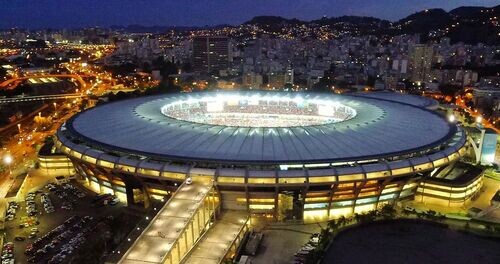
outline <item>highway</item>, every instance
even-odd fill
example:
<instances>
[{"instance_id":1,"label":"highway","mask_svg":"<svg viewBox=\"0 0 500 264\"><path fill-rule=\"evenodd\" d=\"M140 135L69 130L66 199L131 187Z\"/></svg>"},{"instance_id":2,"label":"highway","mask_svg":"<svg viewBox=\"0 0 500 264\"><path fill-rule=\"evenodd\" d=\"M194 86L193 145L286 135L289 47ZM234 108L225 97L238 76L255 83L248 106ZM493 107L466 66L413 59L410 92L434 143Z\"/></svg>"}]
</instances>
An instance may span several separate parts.
<instances>
[{"instance_id":1,"label":"highway","mask_svg":"<svg viewBox=\"0 0 500 264\"><path fill-rule=\"evenodd\" d=\"M16 88L20 83L31 78L71 78L76 80L80 83L80 87L84 88L86 85L85 81L82 78L82 76L76 74L44 74L46 75L35 76L37 75L32 76L28 76L10 79L1 83L0 84L0 89L12 90Z\"/></svg>"},{"instance_id":2,"label":"highway","mask_svg":"<svg viewBox=\"0 0 500 264\"><path fill-rule=\"evenodd\" d=\"M1 98L0 100L0 104L13 103L26 102L33 101L54 100L66 99L70 99L86 97L87 95L80 93L74 93L72 94L63 94L45 95L31 96L13 97Z\"/></svg>"}]
</instances>

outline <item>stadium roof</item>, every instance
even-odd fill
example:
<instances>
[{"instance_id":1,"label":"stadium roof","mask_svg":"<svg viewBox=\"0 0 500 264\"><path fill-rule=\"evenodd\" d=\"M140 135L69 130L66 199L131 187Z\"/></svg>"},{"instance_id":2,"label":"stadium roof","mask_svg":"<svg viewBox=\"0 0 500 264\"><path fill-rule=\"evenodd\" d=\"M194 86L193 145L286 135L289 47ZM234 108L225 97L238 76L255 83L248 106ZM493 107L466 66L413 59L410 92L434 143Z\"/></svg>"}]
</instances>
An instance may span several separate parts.
<instances>
[{"instance_id":1,"label":"stadium roof","mask_svg":"<svg viewBox=\"0 0 500 264\"><path fill-rule=\"evenodd\" d=\"M190 161L205 161L227 163L289 164L363 160L410 153L435 147L451 139L456 131L456 126L448 123L434 112L407 104L399 103L387 100L345 95L301 94L306 98L318 98L335 101L354 108L357 112L356 117L343 122L313 126L282 128L262 128L230 127L187 122L168 117L159 112L162 106L175 100L205 96L210 93L192 93L186 94L145 97L106 104L83 112L72 118L66 125L66 129L75 137L97 148L171 160ZM298 94L268 92L239 92L247 95L294 96Z\"/></svg>"},{"instance_id":2,"label":"stadium roof","mask_svg":"<svg viewBox=\"0 0 500 264\"><path fill-rule=\"evenodd\" d=\"M437 109L439 105L438 101L434 100L434 99L416 95L403 94L398 92L381 91L379 92L361 92L356 94L356 96L360 96L370 98L388 100L408 104L416 106L433 110Z\"/></svg>"}]
</instances>

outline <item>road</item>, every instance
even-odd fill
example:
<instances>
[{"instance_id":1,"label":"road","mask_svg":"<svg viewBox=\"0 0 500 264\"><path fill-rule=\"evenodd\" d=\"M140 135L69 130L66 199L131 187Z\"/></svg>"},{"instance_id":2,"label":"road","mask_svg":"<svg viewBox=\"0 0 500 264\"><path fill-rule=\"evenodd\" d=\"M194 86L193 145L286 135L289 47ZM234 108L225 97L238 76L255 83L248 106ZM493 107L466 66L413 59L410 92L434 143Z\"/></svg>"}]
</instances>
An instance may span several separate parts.
<instances>
[{"instance_id":1,"label":"road","mask_svg":"<svg viewBox=\"0 0 500 264\"><path fill-rule=\"evenodd\" d=\"M37 159L37 150L34 146L43 144L47 136L54 134L61 124L75 114L79 109L78 105L62 105L55 108L46 106L43 111L43 116L51 115L52 121L49 126L44 131L42 126L35 123L32 116L28 117L20 123L21 125L20 129L16 126L11 127L8 134L2 131L2 135L9 136L9 139L4 143L4 147L0 152L2 159L9 154L12 158L12 162L0 176L0 197L4 197L12 183L14 177L21 173L28 172ZM14 137L10 135L15 134ZM1 138L6 139L7 137Z\"/></svg>"},{"instance_id":2,"label":"road","mask_svg":"<svg viewBox=\"0 0 500 264\"><path fill-rule=\"evenodd\" d=\"M70 99L86 97L86 95L81 93L75 93L71 94L61 94L49 95L31 96L15 97L1 98L0 100L0 104L11 103L25 102L34 101L55 100Z\"/></svg>"},{"instance_id":3,"label":"road","mask_svg":"<svg viewBox=\"0 0 500 264\"><path fill-rule=\"evenodd\" d=\"M16 78L13 78L0 83L0 89L11 90L16 89L18 85L22 83L22 82L31 78L69 78L74 79L80 83L80 87L85 88L87 84L85 82L82 78L83 77L88 77L86 76L82 76L75 74L43 74L45 75L35 76L37 75L32 76L28 76Z\"/></svg>"}]
</instances>

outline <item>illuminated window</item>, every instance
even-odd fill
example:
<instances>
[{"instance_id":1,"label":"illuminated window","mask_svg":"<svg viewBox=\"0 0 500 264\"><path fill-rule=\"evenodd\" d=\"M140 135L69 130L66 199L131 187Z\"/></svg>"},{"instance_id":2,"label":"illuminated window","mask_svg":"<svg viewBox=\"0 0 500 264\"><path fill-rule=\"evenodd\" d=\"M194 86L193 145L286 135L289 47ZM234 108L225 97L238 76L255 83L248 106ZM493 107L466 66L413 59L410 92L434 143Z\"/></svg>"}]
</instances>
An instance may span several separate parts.
<instances>
[{"instance_id":1,"label":"illuminated window","mask_svg":"<svg viewBox=\"0 0 500 264\"><path fill-rule=\"evenodd\" d=\"M241 198L236 198L236 202L241 203L245 203L248 201L246 200L248 199L244 198L239 197Z\"/></svg>"},{"instance_id":2,"label":"illuminated window","mask_svg":"<svg viewBox=\"0 0 500 264\"><path fill-rule=\"evenodd\" d=\"M250 204L249 207L250 209L257 210L270 210L274 209L274 204L270 205L272 204Z\"/></svg>"},{"instance_id":3,"label":"illuminated window","mask_svg":"<svg viewBox=\"0 0 500 264\"><path fill-rule=\"evenodd\" d=\"M162 176L167 178L178 179L184 179L186 178L186 174L182 173L170 172L164 171L163 173L162 171Z\"/></svg>"},{"instance_id":4,"label":"illuminated window","mask_svg":"<svg viewBox=\"0 0 500 264\"><path fill-rule=\"evenodd\" d=\"M151 176L158 176L160 175L160 171L149 169L145 169L139 168L138 171L138 173Z\"/></svg>"},{"instance_id":5,"label":"illuminated window","mask_svg":"<svg viewBox=\"0 0 500 264\"><path fill-rule=\"evenodd\" d=\"M400 175L410 173L412 172L412 168L410 167L407 167L403 168L395 169L391 171L392 175Z\"/></svg>"},{"instance_id":6,"label":"illuminated window","mask_svg":"<svg viewBox=\"0 0 500 264\"><path fill-rule=\"evenodd\" d=\"M100 166L108 168L114 168L114 163L108 162L109 161L99 160L97 164Z\"/></svg>"},{"instance_id":7,"label":"illuminated window","mask_svg":"<svg viewBox=\"0 0 500 264\"><path fill-rule=\"evenodd\" d=\"M82 157L82 154L74 150L71 150L69 154L70 155L79 159Z\"/></svg>"},{"instance_id":8,"label":"illuminated window","mask_svg":"<svg viewBox=\"0 0 500 264\"><path fill-rule=\"evenodd\" d=\"M282 184L301 184L305 182L306 180L306 178L305 177L301 177L299 178L279 178L279 183Z\"/></svg>"},{"instance_id":9,"label":"illuminated window","mask_svg":"<svg viewBox=\"0 0 500 264\"><path fill-rule=\"evenodd\" d=\"M448 161L448 159L447 158L443 158L435 161L433 161L434 166L437 167L441 166L447 163Z\"/></svg>"},{"instance_id":10,"label":"illuminated window","mask_svg":"<svg viewBox=\"0 0 500 264\"><path fill-rule=\"evenodd\" d=\"M118 164L116 166L117 169L123 170L121 171L131 172L135 172L135 167L130 166L126 165Z\"/></svg>"},{"instance_id":11,"label":"illuminated window","mask_svg":"<svg viewBox=\"0 0 500 264\"><path fill-rule=\"evenodd\" d=\"M429 162L427 163L421 164L414 167L415 169L415 171L419 171L423 170L432 169L432 165L433 166L431 162Z\"/></svg>"},{"instance_id":12,"label":"illuminated window","mask_svg":"<svg viewBox=\"0 0 500 264\"><path fill-rule=\"evenodd\" d=\"M325 176L323 177L309 177L309 182L312 183L317 183L332 182L336 182L336 177L334 176Z\"/></svg>"},{"instance_id":13,"label":"illuminated window","mask_svg":"<svg viewBox=\"0 0 500 264\"><path fill-rule=\"evenodd\" d=\"M367 179L376 178L384 177L389 175L389 172L387 171L382 171L378 172L374 172L366 173L366 175Z\"/></svg>"},{"instance_id":14,"label":"illuminated window","mask_svg":"<svg viewBox=\"0 0 500 264\"><path fill-rule=\"evenodd\" d=\"M354 187L354 183L343 183L338 185L338 190L351 189Z\"/></svg>"},{"instance_id":15,"label":"illuminated window","mask_svg":"<svg viewBox=\"0 0 500 264\"><path fill-rule=\"evenodd\" d=\"M328 201L329 199L329 197L308 197L310 198L305 198L305 201L308 202L317 202Z\"/></svg>"},{"instance_id":16,"label":"illuminated window","mask_svg":"<svg viewBox=\"0 0 500 264\"><path fill-rule=\"evenodd\" d=\"M275 201L275 199L273 198L251 198L249 199L250 203L274 203Z\"/></svg>"},{"instance_id":17,"label":"illuminated window","mask_svg":"<svg viewBox=\"0 0 500 264\"><path fill-rule=\"evenodd\" d=\"M346 201L344 201L332 202L332 207L339 207L352 206L354 201L350 200Z\"/></svg>"},{"instance_id":18,"label":"illuminated window","mask_svg":"<svg viewBox=\"0 0 500 264\"><path fill-rule=\"evenodd\" d=\"M92 164L96 164L96 160L95 158L90 156L84 155L82 158L83 160L87 162Z\"/></svg>"},{"instance_id":19,"label":"illuminated window","mask_svg":"<svg viewBox=\"0 0 500 264\"><path fill-rule=\"evenodd\" d=\"M275 178L248 178L248 183L257 184L274 184L276 183Z\"/></svg>"},{"instance_id":20,"label":"illuminated window","mask_svg":"<svg viewBox=\"0 0 500 264\"><path fill-rule=\"evenodd\" d=\"M304 205L304 209L315 209L326 208L328 207L328 203L314 203L310 204L306 204Z\"/></svg>"},{"instance_id":21,"label":"illuminated window","mask_svg":"<svg viewBox=\"0 0 500 264\"><path fill-rule=\"evenodd\" d=\"M397 195L396 193L391 193L389 194L381 195L379 199L380 201L389 200L395 199Z\"/></svg>"},{"instance_id":22,"label":"illuminated window","mask_svg":"<svg viewBox=\"0 0 500 264\"><path fill-rule=\"evenodd\" d=\"M222 183L244 183L244 177L229 177L225 176L223 177L219 176L217 180L217 182Z\"/></svg>"},{"instance_id":23,"label":"illuminated window","mask_svg":"<svg viewBox=\"0 0 500 264\"><path fill-rule=\"evenodd\" d=\"M369 197L371 198L358 199L356 202L356 204L363 204L374 203L378 200L377 199L376 197Z\"/></svg>"},{"instance_id":24,"label":"illuminated window","mask_svg":"<svg viewBox=\"0 0 500 264\"><path fill-rule=\"evenodd\" d=\"M360 180L364 179L364 178L363 174L352 174L348 175L341 175L337 177L339 177L339 181L345 181Z\"/></svg>"}]
</instances>

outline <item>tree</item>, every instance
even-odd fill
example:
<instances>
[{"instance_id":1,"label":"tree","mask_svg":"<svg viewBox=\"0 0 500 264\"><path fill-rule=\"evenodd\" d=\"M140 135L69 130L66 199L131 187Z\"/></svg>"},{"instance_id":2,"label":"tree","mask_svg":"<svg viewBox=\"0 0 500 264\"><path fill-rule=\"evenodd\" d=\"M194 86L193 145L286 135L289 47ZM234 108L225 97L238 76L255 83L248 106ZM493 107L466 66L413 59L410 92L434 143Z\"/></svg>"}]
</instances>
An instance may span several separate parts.
<instances>
[{"instance_id":1,"label":"tree","mask_svg":"<svg viewBox=\"0 0 500 264\"><path fill-rule=\"evenodd\" d=\"M361 220L361 216L362 217L360 214L356 213L354 215L354 219L358 224Z\"/></svg>"},{"instance_id":2,"label":"tree","mask_svg":"<svg viewBox=\"0 0 500 264\"><path fill-rule=\"evenodd\" d=\"M182 90L180 86L175 84L173 80L169 78L160 82L159 86L158 86L160 93L177 93L181 91Z\"/></svg>"},{"instance_id":3,"label":"tree","mask_svg":"<svg viewBox=\"0 0 500 264\"><path fill-rule=\"evenodd\" d=\"M455 96L458 92L462 90L462 87L458 85L448 84L443 84L439 86L439 89L443 95L448 96Z\"/></svg>"},{"instance_id":4,"label":"tree","mask_svg":"<svg viewBox=\"0 0 500 264\"><path fill-rule=\"evenodd\" d=\"M428 210L425 214L426 217L431 220L435 220L437 217L437 212L433 210Z\"/></svg>"},{"instance_id":5,"label":"tree","mask_svg":"<svg viewBox=\"0 0 500 264\"><path fill-rule=\"evenodd\" d=\"M391 219L395 217L396 213L396 211L393 206L389 204L385 204L381 209L380 211L380 215L385 219Z\"/></svg>"},{"instance_id":6,"label":"tree","mask_svg":"<svg viewBox=\"0 0 500 264\"><path fill-rule=\"evenodd\" d=\"M338 218L337 222L339 226L342 226L346 224L346 219L344 215L342 215Z\"/></svg>"},{"instance_id":7,"label":"tree","mask_svg":"<svg viewBox=\"0 0 500 264\"><path fill-rule=\"evenodd\" d=\"M148 62L144 62L143 65L142 70L145 72L149 72L150 74L151 70L151 66Z\"/></svg>"},{"instance_id":8,"label":"tree","mask_svg":"<svg viewBox=\"0 0 500 264\"><path fill-rule=\"evenodd\" d=\"M0 67L0 82L3 81L3 77L5 77L7 73L7 72L4 68Z\"/></svg>"},{"instance_id":9,"label":"tree","mask_svg":"<svg viewBox=\"0 0 500 264\"><path fill-rule=\"evenodd\" d=\"M365 215L365 220L366 222L370 222L375 220L378 214L379 213L375 210L372 210L370 211L365 214L366 216Z\"/></svg>"},{"instance_id":10,"label":"tree","mask_svg":"<svg viewBox=\"0 0 500 264\"><path fill-rule=\"evenodd\" d=\"M325 249L329 242L331 238L331 234L332 235L329 228L325 228L327 229L321 229L321 230L319 238L318 248L323 249Z\"/></svg>"},{"instance_id":11,"label":"tree","mask_svg":"<svg viewBox=\"0 0 500 264\"><path fill-rule=\"evenodd\" d=\"M286 83L283 88L287 90L289 90L293 89L293 84L290 83Z\"/></svg>"},{"instance_id":12,"label":"tree","mask_svg":"<svg viewBox=\"0 0 500 264\"><path fill-rule=\"evenodd\" d=\"M312 88L313 91L326 92L332 91L331 90L332 85L334 85L333 80L328 77L324 77L320 79L318 83L314 84Z\"/></svg>"},{"instance_id":13,"label":"tree","mask_svg":"<svg viewBox=\"0 0 500 264\"><path fill-rule=\"evenodd\" d=\"M44 140L44 144L52 144L54 143L53 138L53 136L47 136Z\"/></svg>"},{"instance_id":14,"label":"tree","mask_svg":"<svg viewBox=\"0 0 500 264\"><path fill-rule=\"evenodd\" d=\"M329 221L328 224L328 228L332 229L332 231L336 231L338 229L339 225L338 221L337 221L334 219L333 219Z\"/></svg>"},{"instance_id":15,"label":"tree","mask_svg":"<svg viewBox=\"0 0 500 264\"><path fill-rule=\"evenodd\" d=\"M189 62L185 62L187 63L182 64L181 68L182 70L182 72L190 72L192 71L192 67L190 63Z\"/></svg>"},{"instance_id":16,"label":"tree","mask_svg":"<svg viewBox=\"0 0 500 264\"><path fill-rule=\"evenodd\" d=\"M178 73L178 69L176 65L170 61L165 61L164 57L160 56L152 62L153 67L158 69L163 78L163 80L167 80L169 75Z\"/></svg>"}]
</instances>

